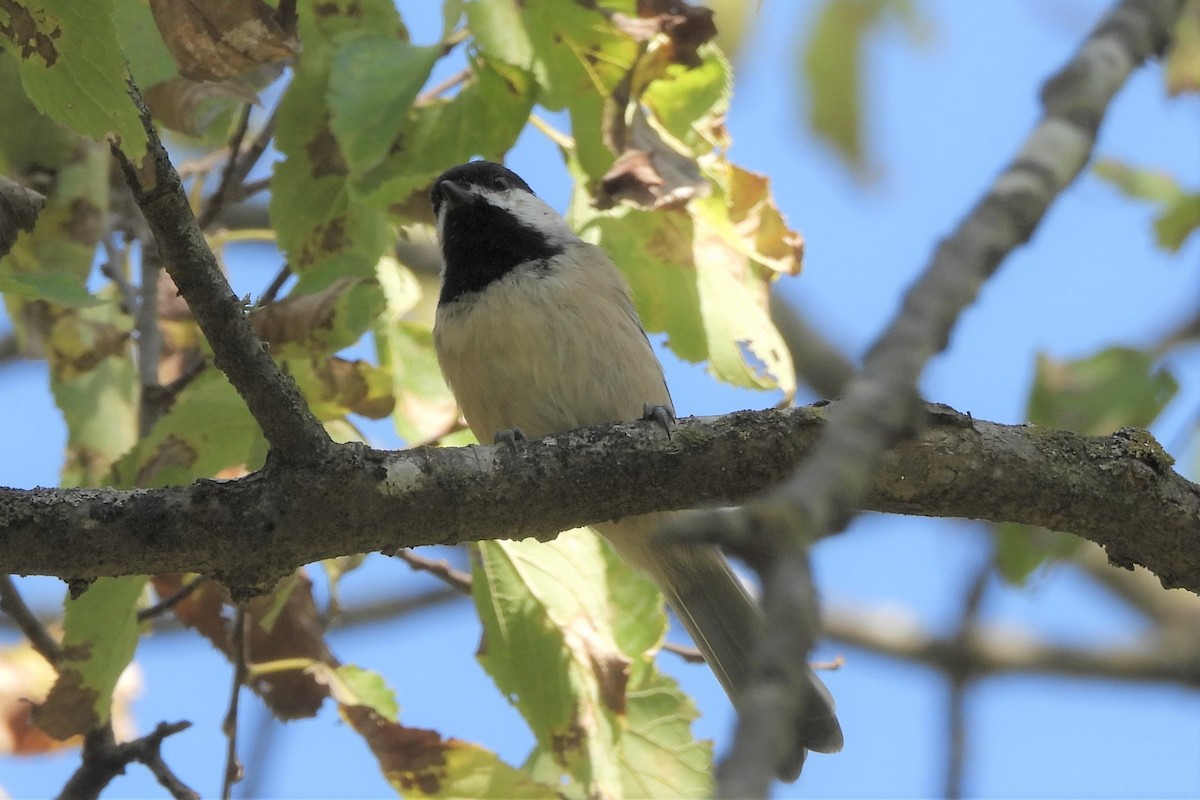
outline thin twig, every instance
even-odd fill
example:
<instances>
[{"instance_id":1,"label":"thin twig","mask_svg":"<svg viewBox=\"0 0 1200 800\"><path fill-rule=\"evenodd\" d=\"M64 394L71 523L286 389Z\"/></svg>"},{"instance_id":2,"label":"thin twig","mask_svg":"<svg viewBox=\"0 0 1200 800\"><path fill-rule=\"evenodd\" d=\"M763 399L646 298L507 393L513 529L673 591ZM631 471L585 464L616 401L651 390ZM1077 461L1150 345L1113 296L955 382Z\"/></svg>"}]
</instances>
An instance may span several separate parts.
<instances>
[{"instance_id":1,"label":"thin twig","mask_svg":"<svg viewBox=\"0 0 1200 800\"><path fill-rule=\"evenodd\" d=\"M20 594L11 576L0 573L0 610L9 616L29 641L34 650L43 656L50 665L57 667L64 655L59 644L32 612Z\"/></svg>"},{"instance_id":2,"label":"thin twig","mask_svg":"<svg viewBox=\"0 0 1200 800\"><path fill-rule=\"evenodd\" d=\"M209 198L204 209L199 218L198 224L204 230L217 215L224 204L235 175L238 171L238 161L243 140L248 129L250 117L253 109L253 103L245 103L243 107L234 131L226 148L227 156L217 187Z\"/></svg>"},{"instance_id":3,"label":"thin twig","mask_svg":"<svg viewBox=\"0 0 1200 800\"><path fill-rule=\"evenodd\" d=\"M472 578L470 574L452 567L447 560L434 561L417 555L407 548L395 551L394 556L404 561L415 569L426 572L438 578L456 590L466 595L472 595Z\"/></svg>"},{"instance_id":4,"label":"thin twig","mask_svg":"<svg viewBox=\"0 0 1200 800\"><path fill-rule=\"evenodd\" d=\"M470 69L463 69L427 90L419 95L416 100L416 104L426 103L438 97L458 85L462 83L471 76L472 72Z\"/></svg>"},{"instance_id":5,"label":"thin twig","mask_svg":"<svg viewBox=\"0 0 1200 800\"><path fill-rule=\"evenodd\" d=\"M109 228L101 238L101 245L105 255L105 260L100 267L101 274L112 282L116 286L121 297L121 306L123 311L130 314L138 313L138 294L129 281L125 274L125 270L128 253L128 247L121 247L116 244L113 230Z\"/></svg>"},{"instance_id":6,"label":"thin twig","mask_svg":"<svg viewBox=\"0 0 1200 800\"><path fill-rule=\"evenodd\" d=\"M698 664L706 662L703 655L697 648L691 646L681 645L669 642L665 642L662 646L662 650L676 655L683 659L686 663Z\"/></svg>"},{"instance_id":7,"label":"thin twig","mask_svg":"<svg viewBox=\"0 0 1200 800\"><path fill-rule=\"evenodd\" d=\"M59 795L59 800L95 800L117 775L122 775L129 764L139 762L148 767L162 786L167 789L175 800L199 800L199 795L184 784L168 767L161 757L161 746L164 739L190 727L190 722L183 721L175 723L159 723L150 734L130 742L117 744L114 739L111 725L104 725L88 733L84 740L82 764L68 781Z\"/></svg>"},{"instance_id":8,"label":"thin twig","mask_svg":"<svg viewBox=\"0 0 1200 800\"><path fill-rule=\"evenodd\" d=\"M141 610L137 614L137 619L139 623L151 620L163 614L188 597L210 579L206 576L198 574L177 590L153 605Z\"/></svg>"},{"instance_id":9,"label":"thin twig","mask_svg":"<svg viewBox=\"0 0 1200 800\"><path fill-rule=\"evenodd\" d=\"M169 769L161 755L161 745L164 738L190 727L191 723L185 721L169 725L161 722L154 732L140 740L146 743L136 760L142 763L153 773L160 784L177 800L200 800L200 795L188 787Z\"/></svg>"},{"instance_id":10,"label":"thin twig","mask_svg":"<svg viewBox=\"0 0 1200 800\"><path fill-rule=\"evenodd\" d=\"M270 188L271 180L271 176L266 176L255 180L243 182L234 195L233 199L239 203L253 196Z\"/></svg>"},{"instance_id":11,"label":"thin twig","mask_svg":"<svg viewBox=\"0 0 1200 800\"><path fill-rule=\"evenodd\" d=\"M256 304L257 307L263 307L274 303L283 286L292 274L289 264L285 263L277 273L260 297Z\"/></svg>"},{"instance_id":12,"label":"thin twig","mask_svg":"<svg viewBox=\"0 0 1200 800\"><path fill-rule=\"evenodd\" d=\"M256 704L251 707L252 721L246 762L255 766L240 785L239 797L254 798L265 796L269 787L264 783L273 773L268 762L279 751L275 746L278 742L278 738L275 734L281 731L281 727L273 715L264 704Z\"/></svg>"},{"instance_id":13,"label":"thin twig","mask_svg":"<svg viewBox=\"0 0 1200 800\"><path fill-rule=\"evenodd\" d=\"M1018 673L1132 682L1169 683L1195 689L1200 687L1200 654L1171 642L1151 643L1138 642L1130 646L1081 648L1060 645L1043 640L1034 633L980 625L966 644L953 637L939 637L891 611L836 608L825 610L823 617L826 637L845 645L901 660L930 667L944 674L966 669L977 678Z\"/></svg>"},{"instance_id":14,"label":"thin twig","mask_svg":"<svg viewBox=\"0 0 1200 800\"><path fill-rule=\"evenodd\" d=\"M247 129L252 106L247 103L228 147L228 156L217 187L209 198L198 220L201 229L207 229L229 202L242 200L261 189L249 191L245 181L250 172L264 154L274 134L278 108L273 110L261 127L252 142L243 149L242 145Z\"/></svg>"},{"instance_id":15,"label":"thin twig","mask_svg":"<svg viewBox=\"0 0 1200 800\"><path fill-rule=\"evenodd\" d=\"M222 786L222 800L231 800L233 785L242 779L242 767L237 756L237 735L239 700L248 671L245 642L246 611L243 604L238 604L231 638L234 660L233 678L228 709L222 725L223 731L227 738L227 747L225 767Z\"/></svg>"},{"instance_id":16,"label":"thin twig","mask_svg":"<svg viewBox=\"0 0 1200 800\"><path fill-rule=\"evenodd\" d=\"M148 436L155 423L167 408L157 401L161 394L158 372L162 349L162 339L158 323L158 288L162 265L158 253L158 248L152 239L147 239L143 244L141 259L141 276L140 299L136 321L138 344L138 369L142 398L139 407L139 439Z\"/></svg>"},{"instance_id":17,"label":"thin twig","mask_svg":"<svg viewBox=\"0 0 1200 800\"><path fill-rule=\"evenodd\" d=\"M950 683L947 713L947 723L948 749L943 794L949 800L962 797L964 768L967 750L966 695L973 676L970 661L964 661L956 668L947 673ZM974 634L979 613L992 571L991 562L985 562L978 570L967 591L955 639L956 644L965 650Z\"/></svg>"},{"instance_id":18,"label":"thin twig","mask_svg":"<svg viewBox=\"0 0 1200 800\"><path fill-rule=\"evenodd\" d=\"M147 138L147 156L136 164L116 145L111 150L157 242L163 262L213 350L216 361L245 402L271 447L272 463L312 464L321 462L334 448L322 424L316 419L293 380L283 373L254 331L195 220L188 197L153 124L149 112L136 86L129 84L130 95L140 111Z\"/></svg>"}]
</instances>

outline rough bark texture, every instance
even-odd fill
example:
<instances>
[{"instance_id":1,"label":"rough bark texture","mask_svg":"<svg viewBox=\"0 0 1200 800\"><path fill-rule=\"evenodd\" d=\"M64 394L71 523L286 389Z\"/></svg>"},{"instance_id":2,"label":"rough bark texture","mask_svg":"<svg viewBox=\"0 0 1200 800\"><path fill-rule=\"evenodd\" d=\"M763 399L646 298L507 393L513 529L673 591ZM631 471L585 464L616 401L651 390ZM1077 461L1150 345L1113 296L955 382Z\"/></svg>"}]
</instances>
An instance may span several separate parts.
<instances>
[{"instance_id":1,"label":"rough bark texture","mask_svg":"<svg viewBox=\"0 0 1200 800\"><path fill-rule=\"evenodd\" d=\"M0 490L0 561L7 572L75 578L184 571L204 572L245 590L266 586L298 565L337 555L488 538L552 538L559 530L628 514L738 502L780 481L804 457L825 424L826 406L682 420L669 441L650 423L603 426L520 445L380 451L357 445L339 445L324 463L314 467L272 465L246 478L155 490L70 489ZM1200 594L1200 488L1174 473L1168 457L1147 433L1125 430L1108 437L1086 437L1063 431L982 422L938 406L929 410L923 435L888 452L863 508L888 512L1020 522L1071 531L1105 546L1115 564L1145 564L1168 586L1182 586Z\"/></svg>"}]
</instances>

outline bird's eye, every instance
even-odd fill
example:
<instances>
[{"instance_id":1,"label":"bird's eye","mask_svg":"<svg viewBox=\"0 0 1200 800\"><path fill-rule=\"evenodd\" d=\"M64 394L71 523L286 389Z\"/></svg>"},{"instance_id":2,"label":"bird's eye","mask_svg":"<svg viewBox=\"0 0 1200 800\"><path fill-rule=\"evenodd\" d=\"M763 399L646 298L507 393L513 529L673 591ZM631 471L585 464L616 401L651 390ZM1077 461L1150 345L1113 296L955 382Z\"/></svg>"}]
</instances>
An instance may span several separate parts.
<instances>
[{"instance_id":1,"label":"bird's eye","mask_svg":"<svg viewBox=\"0 0 1200 800\"><path fill-rule=\"evenodd\" d=\"M514 188L514 184L507 176L501 175L496 175L493 180L493 187L498 190L509 190Z\"/></svg>"}]
</instances>

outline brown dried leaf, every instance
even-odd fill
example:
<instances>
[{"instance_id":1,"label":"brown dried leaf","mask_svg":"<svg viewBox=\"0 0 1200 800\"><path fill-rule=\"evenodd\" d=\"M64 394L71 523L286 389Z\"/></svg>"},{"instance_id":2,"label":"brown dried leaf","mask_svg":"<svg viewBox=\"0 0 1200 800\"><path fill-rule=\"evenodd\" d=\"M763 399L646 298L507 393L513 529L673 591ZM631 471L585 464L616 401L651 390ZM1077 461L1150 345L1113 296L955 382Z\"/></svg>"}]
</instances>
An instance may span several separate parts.
<instances>
[{"instance_id":1,"label":"brown dried leaf","mask_svg":"<svg viewBox=\"0 0 1200 800\"><path fill-rule=\"evenodd\" d=\"M632 660L620 650L607 634L596 629L595 623L581 615L563 628L564 641L580 662L589 664L600 692L600 697L605 706L615 714L624 714L626 710L628 684Z\"/></svg>"},{"instance_id":2,"label":"brown dried leaf","mask_svg":"<svg viewBox=\"0 0 1200 800\"><path fill-rule=\"evenodd\" d=\"M729 193L727 198L729 217L735 228L752 252L758 255L760 263L765 262L778 271L797 276L801 272L804 250L804 241L800 233L789 228L770 191L770 179L764 174L750 171L731 164L729 168Z\"/></svg>"},{"instance_id":3,"label":"brown dried leaf","mask_svg":"<svg viewBox=\"0 0 1200 800\"><path fill-rule=\"evenodd\" d=\"M34 723L34 712L46 699L58 676L54 668L25 641L0 650L0 755L33 755L76 746L81 743L81 736L65 734L59 739ZM131 664L122 674L115 687L111 712L114 731L119 742L134 738L136 731L131 706L141 688L141 673L136 665ZM38 724L44 723L44 715L39 715ZM58 721L51 718L51 728Z\"/></svg>"},{"instance_id":4,"label":"brown dried leaf","mask_svg":"<svg viewBox=\"0 0 1200 800\"><path fill-rule=\"evenodd\" d=\"M693 197L707 195L709 187L693 157L676 149L647 120L644 114L638 111L630 128L629 142L602 180L600 193L596 197L596 207L607 208L623 200L645 208L680 207Z\"/></svg>"},{"instance_id":5,"label":"brown dried leaf","mask_svg":"<svg viewBox=\"0 0 1200 800\"><path fill-rule=\"evenodd\" d=\"M391 392L390 380L387 385L371 380L372 372L379 372L375 366L362 360L351 361L335 356L324 360L315 366L315 374L321 382L324 398L333 401L352 412L371 419L381 419L390 415L395 408L395 399Z\"/></svg>"},{"instance_id":6,"label":"brown dried leaf","mask_svg":"<svg viewBox=\"0 0 1200 800\"><path fill-rule=\"evenodd\" d=\"M47 197L0 175L0 257L5 256L15 243L20 231L31 231L38 215L45 206Z\"/></svg>"},{"instance_id":7,"label":"brown dried leaf","mask_svg":"<svg viewBox=\"0 0 1200 800\"><path fill-rule=\"evenodd\" d=\"M43 702L57 675L54 669L26 643L22 644L0 651L0 754L30 755L78 745L79 736L61 741L48 735L32 723L33 704Z\"/></svg>"},{"instance_id":8,"label":"brown dried leaf","mask_svg":"<svg viewBox=\"0 0 1200 800\"><path fill-rule=\"evenodd\" d=\"M276 21L274 9L261 0L150 0L151 9L157 26L175 60L183 77L195 80L220 80L236 76L262 65L289 59L299 51L298 42L293 34L285 31Z\"/></svg>"},{"instance_id":9,"label":"brown dried leaf","mask_svg":"<svg viewBox=\"0 0 1200 800\"><path fill-rule=\"evenodd\" d=\"M311 294L286 297L282 300L254 311L250 316L251 323L260 338L272 345L277 346L290 342L305 342L315 332L329 327L333 320L339 300L346 291L363 279L351 277L343 277L334 281L322 291Z\"/></svg>"},{"instance_id":10,"label":"brown dried leaf","mask_svg":"<svg viewBox=\"0 0 1200 800\"><path fill-rule=\"evenodd\" d=\"M494 753L469 742L452 738L443 738L437 731L405 726L390 720L369 707L361 705L340 705L341 715L364 739L378 760L385 779L406 798L483 797L501 797L514 799L549 800L563 796L551 787L535 782L526 770L514 768L499 760Z\"/></svg>"},{"instance_id":11,"label":"brown dried leaf","mask_svg":"<svg viewBox=\"0 0 1200 800\"><path fill-rule=\"evenodd\" d=\"M144 98L154 118L167 128L195 138L204 134L219 116L235 103L257 103L257 92L239 82L231 80L213 81L202 81L176 76L150 87L143 92Z\"/></svg>"},{"instance_id":12,"label":"brown dried leaf","mask_svg":"<svg viewBox=\"0 0 1200 800\"><path fill-rule=\"evenodd\" d=\"M279 584L272 594L252 599L246 605L247 624L245 641L248 663L252 665L288 659L301 659L317 661L336 667L338 663L324 640L324 630L312 592L312 582L302 570ZM314 716L328 693L327 688L301 669L263 673L252 680L250 686L261 697L278 719L286 720ZM223 612L230 599L228 591L216 581L208 581L172 609L181 622L198 631L230 659L233 651L231 625ZM169 596L182 587L189 577L183 575L162 575L151 579L159 596Z\"/></svg>"},{"instance_id":13,"label":"brown dried leaf","mask_svg":"<svg viewBox=\"0 0 1200 800\"><path fill-rule=\"evenodd\" d=\"M697 51L699 47L717 35L713 10L700 6L693 6L681 0L637 0L637 17L631 17L618 12L611 15L610 19L616 28L637 41L646 42L658 34L665 34L670 43L671 60L689 66L694 66L700 63Z\"/></svg>"}]
</instances>

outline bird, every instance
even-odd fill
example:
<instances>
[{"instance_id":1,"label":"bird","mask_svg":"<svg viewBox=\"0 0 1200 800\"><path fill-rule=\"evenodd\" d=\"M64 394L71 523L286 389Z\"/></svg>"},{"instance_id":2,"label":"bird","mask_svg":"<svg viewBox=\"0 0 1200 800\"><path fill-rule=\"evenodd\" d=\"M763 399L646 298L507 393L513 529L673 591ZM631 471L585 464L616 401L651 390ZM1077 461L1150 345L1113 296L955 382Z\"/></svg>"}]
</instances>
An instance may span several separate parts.
<instances>
[{"instance_id":1,"label":"bird","mask_svg":"<svg viewBox=\"0 0 1200 800\"><path fill-rule=\"evenodd\" d=\"M443 264L432 339L439 365L470 429L481 442L535 438L591 426L653 417L665 422L674 420L674 407L663 372L634 307L629 286L605 250L578 237L565 220L517 174L499 163L475 160L448 169L433 182L430 197ZM629 565L656 583L735 706L749 676L753 638L763 630L762 613L715 544L659 546L651 540L670 512L630 517L594 525ZM843 747L843 736L830 692L809 668L801 719L796 730L795 758L778 768L783 780L798 778L807 750L833 754Z\"/></svg>"}]
</instances>

